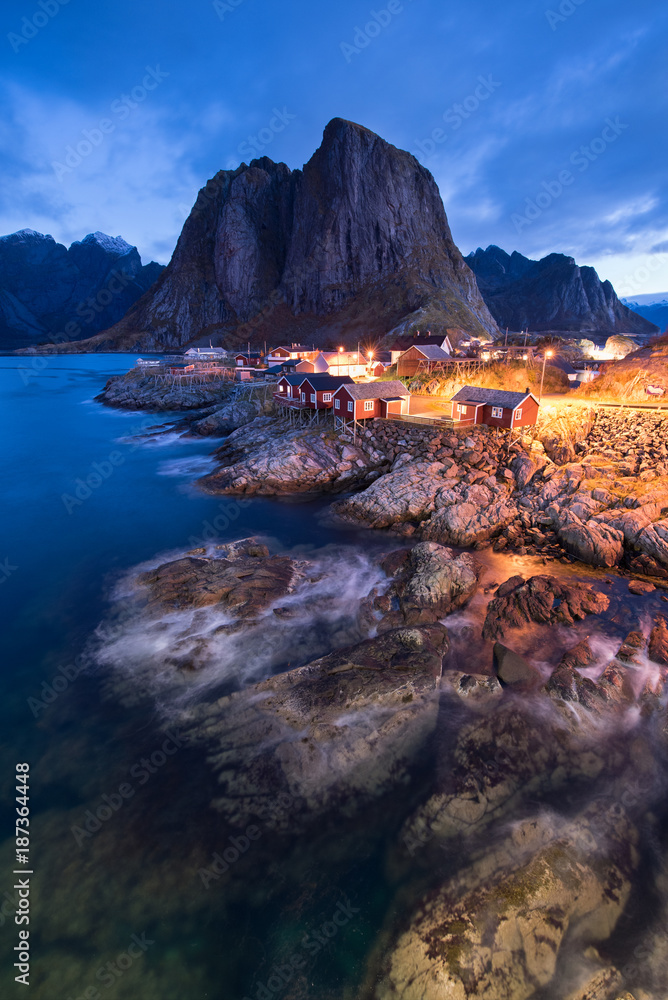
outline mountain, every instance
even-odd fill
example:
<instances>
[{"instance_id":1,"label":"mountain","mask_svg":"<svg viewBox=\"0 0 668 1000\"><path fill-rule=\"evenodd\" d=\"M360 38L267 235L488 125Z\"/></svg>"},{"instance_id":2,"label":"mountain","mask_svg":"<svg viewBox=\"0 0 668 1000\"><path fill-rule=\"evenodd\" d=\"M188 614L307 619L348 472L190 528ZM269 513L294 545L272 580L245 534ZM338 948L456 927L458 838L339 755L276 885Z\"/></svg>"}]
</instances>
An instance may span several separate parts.
<instances>
[{"instance_id":1,"label":"mountain","mask_svg":"<svg viewBox=\"0 0 668 1000\"><path fill-rule=\"evenodd\" d=\"M164 267L154 262L143 266L138 251L120 237L113 238L99 232L91 234L67 248L49 236L28 229L0 238L0 349L14 349L41 342L61 343L87 338L117 322L129 308L158 278Z\"/></svg>"},{"instance_id":2,"label":"mountain","mask_svg":"<svg viewBox=\"0 0 668 1000\"><path fill-rule=\"evenodd\" d=\"M658 327L663 331L668 330L668 293L658 301L648 303L627 298L620 300L630 309Z\"/></svg>"},{"instance_id":3,"label":"mountain","mask_svg":"<svg viewBox=\"0 0 668 1000\"><path fill-rule=\"evenodd\" d=\"M364 342L413 326L434 331L462 328L485 339L499 332L481 297L474 277L453 241L438 188L431 174L409 153L396 149L367 128L336 118L325 129L322 144L302 170L293 170L264 156L232 171L221 171L205 185L185 223L171 261L156 283L117 324L85 346L89 349L177 349L193 343L228 346L251 340L254 344L303 341L320 345Z\"/></svg>"},{"instance_id":4,"label":"mountain","mask_svg":"<svg viewBox=\"0 0 668 1000\"><path fill-rule=\"evenodd\" d=\"M492 244L485 250L479 248L465 258L474 273L486 304L500 327L518 331L528 327L529 331L547 331L652 334L658 332L654 324L633 312L621 303L609 281L601 282L594 268L577 265L572 257L554 253L538 261L527 258L515 251L510 255Z\"/></svg>"}]
</instances>

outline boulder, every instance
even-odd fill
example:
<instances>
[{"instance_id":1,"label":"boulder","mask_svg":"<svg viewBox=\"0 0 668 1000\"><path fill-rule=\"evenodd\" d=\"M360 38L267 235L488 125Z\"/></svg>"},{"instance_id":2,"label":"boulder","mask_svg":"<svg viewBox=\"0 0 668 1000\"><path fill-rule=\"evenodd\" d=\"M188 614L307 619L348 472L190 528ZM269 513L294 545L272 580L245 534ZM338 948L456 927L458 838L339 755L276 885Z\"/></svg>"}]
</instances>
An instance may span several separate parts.
<instances>
[{"instance_id":1,"label":"boulder","mask_svg":"<svg viewBox=\"0 0 668 1000\"><path fill-rule=\"evenodd\" d=\"M518 653L496 641L493 650L495 674L504 685L513 685L536 686L543 682L540 672Z\"/></svg>"},{"instance_id":2,"label":"boulder","mask_svg":"<svg viewBox=\"0 0 668 1000\"><path fill-rule=\"evenodd\" d=\"M647 581L637 580L630 580L628 586L629 592L637 596L643 596L654 592L656 589L655 585Z\"/></svg>"},{"instance_id":3,"label":"boulder","mask_svg":"<svg viewBox=\"0 0 668 1000\"><path fill-rule=\"evenodd\" d=\"M508 628L518 628L531 621L543 624L571 624L592 614L600 614L609 607L609 598L582 583L563 583L553 577L537 576L519 584L509 591L504 587L502 596L495 597L488 606L482 633L485 640L502 638Z\"/></svg>"},{"instance_id":4,"label":"boulder","mask_svg":"<svg viewBox=\"0 0 668 1000\"><path fill-rule=\"evenodd\" d=\"M425 610L438 617L448 614L468 601L477 590L477 567L472 557L466 553L457 555L450 549L433 542L420 542L411 550L407 571L407 578L400 592L400 603L403 613L408 617L412 612Z\"/></svg>"},{"instance_id":5,"label":"boulder","mask_svg":"<svg viewBox=\"0 0 668 1000\"><path fill-rule=\"evenodd\" d=\"M437 510L422 527L421 537L464 548L495 537L517 517L517 510L507 502L498 501L483 508L470 502L458 503ZM487 487L476 487L481 490Z\"/></svg>"},{"instance_id":6,"label":"boulder","mask_svg":"<svg viewBox=\"0 0 668 1000\"><path fill-rule=\"evenodd\" d=\"M611 567L620 564L624 554L624 536L621 530L602 523L591 520L584 522L573 512L566 510L557 527L557 535L564 548L583 562L594 566Z\"/></svg>"},{"instance_id":7,"label":"boulder","mask_svg":"<svg viewBox=\"0 0 668 1000\"><path fill-rule=\"evenodd\" d=\"M213 436L226 434L250 423L263 412L263 404L259 401L246 401L240 400L227 403L217 408L211 413L199 420L192 422L189 426L189 433L204 436Z\"/></svg>"},{"instance_id":8,"label":"boulder","mask_svg":"<svg viewBox=\"0 0 668 1000\"><path fill-rule=\"evenodd\" d=\"M664 666L668 666L668 627L666 620L663 616L658 616L655 625L650 634L648 653L649 659L653 662Z\"/></svg>"}]
</instances>

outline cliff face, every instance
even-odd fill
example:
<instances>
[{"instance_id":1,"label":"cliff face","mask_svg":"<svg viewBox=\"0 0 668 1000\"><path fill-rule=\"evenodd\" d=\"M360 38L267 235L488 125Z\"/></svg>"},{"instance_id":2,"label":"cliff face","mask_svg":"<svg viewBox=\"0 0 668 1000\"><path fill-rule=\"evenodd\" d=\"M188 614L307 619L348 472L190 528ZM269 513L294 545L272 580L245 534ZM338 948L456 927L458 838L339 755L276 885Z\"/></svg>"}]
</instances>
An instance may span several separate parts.
<instances>
[{"instance_id":1,"label":"cliff face","mask_svg":"<svg viewBox=\"0 0 668 1000\"><path fill-rule=\"evenodd\" d=\"M531 260L516 252L510 255L498 247L490 246L485 250L479 248L465 259L476 275L479 288L490 311L501 328L553 331L654 334L657 330L654 324L633 312L621 303L609 281L601 282L594 267L578 267L573 258L560 254L551 254L539 261Z\"/></svg>"},{"instance_id":2,"label":"cliff face","mask_svg":"<svg viewBox=\"0 0 668 1000\"><path fill-rule=\"evenodd\" d=\"M119 320L133 303L152 285L163 269L155 262L143 267L137 250L119 237L113 238L97 231L67 248L50 237L30 230L24 230L0 238L0 349L12 349L47 341L62 342L87 338Z\"/></svg>"},{"instance_id":3,"label":"cliff face","mask_svg":"<svg viewBox=\"0 0 668 1000\"><path fill-rule=\"evenodd\" d=\"M118 324L92 343L89 349L140 349L177 348L192 342L223 344L291 338L323 345L337 338L379 337L428 313L432 329L459 327L483 336L498 330L479 293L474 277L454 244L438 189L430 173L409 153L398 150L367 129L336 118L326 127L322 144L301 172L263 157L233 171L220 171L202 190L180 236L174 255L158 282Z\"/></svg>"}]
</instances>

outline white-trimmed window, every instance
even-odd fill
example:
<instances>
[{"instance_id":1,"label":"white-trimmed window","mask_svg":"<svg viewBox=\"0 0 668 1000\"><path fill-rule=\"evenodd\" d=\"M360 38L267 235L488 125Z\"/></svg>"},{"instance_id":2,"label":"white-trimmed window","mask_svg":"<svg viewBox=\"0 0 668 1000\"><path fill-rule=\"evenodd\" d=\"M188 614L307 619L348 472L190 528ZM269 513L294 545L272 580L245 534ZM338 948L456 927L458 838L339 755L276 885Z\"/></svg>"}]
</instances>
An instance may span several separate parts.
<instances>
[{"instance_id":1,"label":"white-trimmed window","mask_svg":"<svg viewBox=\"0 0 668 1000\"><path fill-rule=\"evenodd\" d=\"M347 405L347 408L348 412L353 412L354 406L353 402L351 401L349 401Z\"/></svg>"},{"instance_id":2,"label":"white-trimmed window","mask_svg":"<svg viewBox=\"0 0 668 1000\"><path fill-rule=\"evenodd\" d=\"M306 401L306 393L302 391L301 394L301 401L304 402Z\"/></svg>"},{"instance_id":3,"label":"white-trimmed window","mask_svg":"<svg viewBox=\"0 0 668 1000\"><path fill-rule=\"evenodd\" d=\"M467 407L465 405L457 404L457 413L464 415L467 411Z\"/></svg>"},{"instance_id":4,"label":"white-trimmed window","mask_svg":"<svg viewBox=\"0 0 668 1000\"><path fill-rule=\"evenodd\" d=\"M279 387L279 391L282 393L285 392L285 385L281 384Z\"/></svg>"},{"instance_id":5,"label":"white-trimmed window","mask_svg":"<svg viewBox=\"0 0 668 1000\"><path fill-rule=\"evenodd\" d=\"M335 409L340 409L340 401L337 397L334 402Z\"/></svg>"},{"instance_id":6,"label":"white-trimmed window","mask_svg":"<svg viewBox=\"0 0 668 1000\"><path fill-rule=\"evenodd\" d=\"M310 397L310 399L312 403L316 403L316 394L314 393L312 393Z\"/></svg>"},{"instance_id":7,"label":"white-trimmed window","mask_svg":"<svg viewBox=\"0 0 668 1000\"><path fill-rule=\"evenodd\" d=\"M521 420L522 416L522 408L518 408L515 412L515 419L517 420Z\"/></svg>"},{"instance_id":8,"label":"white-trimmed window","mask_svg":"<svg viewBox=\"0 0 668 1000\"><path fill-rule=\"evenodd\" d=\"M374 408L374 400L366 400L364 404L364 410L368 412L368 411L372 411Z\"/></svg>"},{"instance_id":9,"label":"white-trimmed window","mask_svg":"<svg viewBox=\"0 0 668 1000\"><path fill-rule=\"evenodd\" d=\"M495 405L492 409L492 418L503 418L503 408Z\"/></svg>"},{"instance_id":10,"label":"white-trimmed window","mask_svg":"<svg viewBox=\"0 0 668 1000\"><path fill-rule=\"evenodd\" d=\"M323 402L331 402L332 398L332 393L324 393L323 396Z\"/></svg>"}]
</instances>

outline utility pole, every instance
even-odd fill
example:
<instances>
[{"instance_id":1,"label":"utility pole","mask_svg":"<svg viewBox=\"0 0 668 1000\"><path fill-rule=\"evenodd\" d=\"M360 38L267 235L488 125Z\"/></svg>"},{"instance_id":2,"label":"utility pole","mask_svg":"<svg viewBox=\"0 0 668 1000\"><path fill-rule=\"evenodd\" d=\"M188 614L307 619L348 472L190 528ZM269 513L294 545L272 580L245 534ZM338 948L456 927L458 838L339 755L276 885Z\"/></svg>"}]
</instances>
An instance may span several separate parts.
<instances>
[{"instance_id":1,"label":"utility pole","mask_svg":"<svg viewBox=\"0 0 668 1000\"><path fill-rule=\"evenodd\" d=\"M547 358L552 356L553 351L545 350L544 353L544 357L542 369L541 382L539 397L539 405L542 399L545 370Z\"/></svg>"},{"instance_id":2,"label":"utility pole","mask_svg":"<svg viewBox=\"0 0 668 1000\"><path fill-rule=\"evenodd\" d=\"M507 326L506 330L504 347L507 347L508 333L508 328Z\"/></svg>"}]
</instances>

